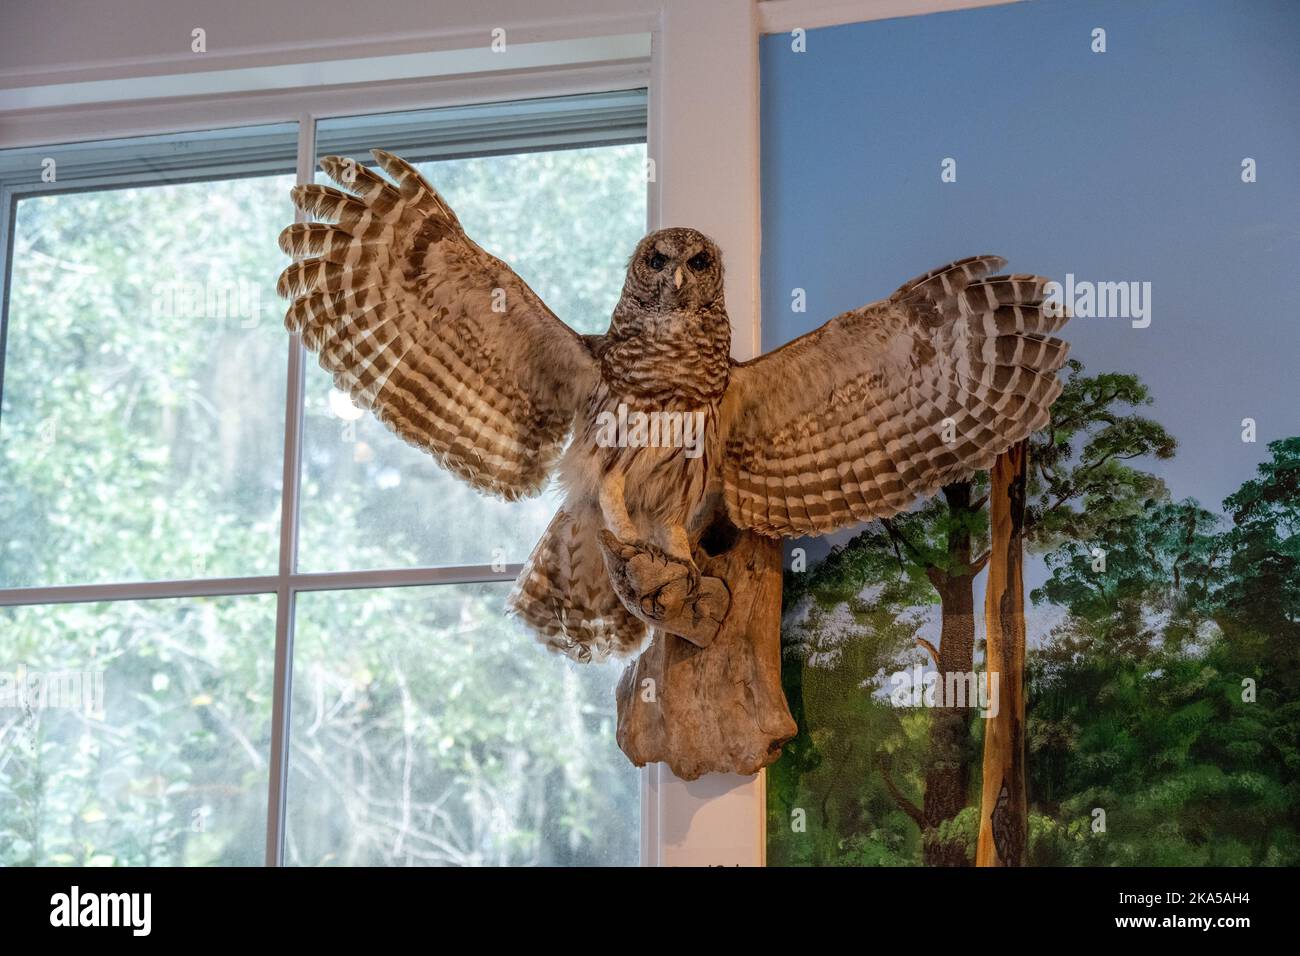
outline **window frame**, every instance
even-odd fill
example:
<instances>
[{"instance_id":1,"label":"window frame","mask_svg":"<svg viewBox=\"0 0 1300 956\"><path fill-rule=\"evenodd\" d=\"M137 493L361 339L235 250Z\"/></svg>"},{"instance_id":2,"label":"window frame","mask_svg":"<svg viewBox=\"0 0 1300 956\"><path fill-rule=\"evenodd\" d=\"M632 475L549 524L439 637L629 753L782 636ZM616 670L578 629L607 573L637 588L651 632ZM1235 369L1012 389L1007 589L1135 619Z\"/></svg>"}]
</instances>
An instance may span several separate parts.
<instances>
[{"instance_id":1,"label":"window frame","mask_svg":"<svg viewBox=\"0 0 1300 956\"><path fill-rule=\"evenodd\" d=\"M642 87L649 88L648 154L657 164L657 178L648 185L649 228L691 222L709 233L727 252L727 299L733 327L733 357L751 359L759 352L759 34L789 28L768 13L773 6L787 7L810 27L821 25L813 0L613 0L602 14L576 17L566 0L534 0L522 16L513 0L484 0L472 10L459 10L449 23L426 28L424 7L400 35L356 33L347 18L319 18L303 42L234 40L234 46L207 53L200 62L142 23L142 32L157 39L157 52L145 57L87 64L70 36L50 35L41 50L42 69L0 77L0 93L61 93L36 110L30 96L0 98L0 148L278 122L307 115L326 117L492 101ZM692 783L679 780L660 764L641 770L641 865L763 865L765 858L765 776L714 775ZM443 52L485 51L491 31L500 26L558 47L548 67L514 71L502 62L476 70L433 66L386 84L373 68L365 78L335 67L345 59L416 53L434 60ZM95 98L77 95L83 85L135 80L153 76L147 92ZM880 0L845 0L835 6L839 21L874 19ZM280 82L253 87L222 80L221 71L246 75L252 70L281 70ZM894 15L927 12L953 0L891 0ZM634 55L608 48L608 40L631 35L648 38L648 52Z\"/></svg>"},{"instance_id":2,"label":"window frame","mask_svg":"<svg viewBox=\"0 0 1300 956\"><path fill-rule=\"evenodd\" d=\"M0 588L0 607L258 595L275 595L276 605L271 731L268 771L265 865L284 866L290 743L294 632L298 595L305 592L357 590L421 586L512 582L524 565L513 562L496 571L490 564L403 567L321 572L299 571L299 533L307 355L299 333L288 337L278 553L275 572L258 575ZM74 183L0 185L0 381L2 397L17 202L27 197L143 185L131 177L107 176L77 179ZM366 111L360 114L340 105L328 110L313 109L271 121L280 124L297 123L294 180L300 185L317 181L316 133L317 121L431 108L427 98L412 104L404 92L390 97L369 97ZM510 101L549 98L555 94L553 85L545 90L523 90ZM605 82L585 93L618 92ZM221 176L205 169L194 181L207 181ZM473 105L460 101L438 105ZM296 211L296 222L305 220L301 212ZM496 96L479 102L499 102ZM168 133L196 132L168 129Z\"/></svg>"}]
</instances>

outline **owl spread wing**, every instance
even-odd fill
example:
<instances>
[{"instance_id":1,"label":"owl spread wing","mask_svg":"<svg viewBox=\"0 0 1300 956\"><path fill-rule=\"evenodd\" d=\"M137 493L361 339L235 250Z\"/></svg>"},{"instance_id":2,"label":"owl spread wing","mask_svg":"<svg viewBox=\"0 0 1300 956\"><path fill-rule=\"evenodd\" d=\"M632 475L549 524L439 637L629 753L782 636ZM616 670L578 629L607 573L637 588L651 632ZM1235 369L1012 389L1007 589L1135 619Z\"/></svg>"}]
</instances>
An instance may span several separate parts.
<instances>
[{"instance_id":1,"label":"owl spread wing","mask_svg":"<svg viewBox=\"0 0 1300 956\"><path fill-rule=\"evenodd\" d=\"M440 463L478 488L512 500L539 491L561 451L580 399L595 382L599 370L585 341L556 318L518 275L471 240L441 196L405 160L376 149L373 154L394 183L350 160L328 157L320 163L327 174L350 192L319 185L300 185L291 192L297 207L323 221L291 225L279 236L282 249L299 260L279 277L279 294L293 299L285 320L358 407L369 409L402 439L431 453Z\"/></svg>"},{"instance_id":2,"label":"owl spread wing","mask_svg":"<svg viewBox=\"0 0 1300 956\"><path fill-rule=\"evenodd\" d=\"M723 469L725 500L733 523L773 536L826 533L868 519L892 515L948 483L990 467L998 454L1044 425L1061 386L1054 374L1066 360L1067 344L1051 336L1068 318L1043 307L1047 280L1029 275L989 275L1007 264L1000 257L978 256L955 262L908 282L888 299L839 316L818 329L766 355L734 367L724 407L726 439Z\"/></svg>"}]
</instances>

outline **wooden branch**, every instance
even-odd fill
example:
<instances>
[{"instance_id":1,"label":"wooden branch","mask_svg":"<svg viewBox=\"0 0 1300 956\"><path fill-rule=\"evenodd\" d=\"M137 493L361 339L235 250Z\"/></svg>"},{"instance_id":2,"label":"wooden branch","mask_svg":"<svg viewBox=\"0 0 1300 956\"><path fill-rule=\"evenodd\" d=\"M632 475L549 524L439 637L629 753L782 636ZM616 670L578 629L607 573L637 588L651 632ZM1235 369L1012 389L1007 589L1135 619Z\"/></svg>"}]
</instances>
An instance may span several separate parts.
<instances>
[{"instance_id":1,"label":"wooden branch","mask_svg":"<svg viewBox=\"0 0 1300 956\"><path fill-rule=\"evenodd\" d=\"M890 519L881 519L881 524L885 528L891 539L902 544L911 554L918 563L924 566L929 566L929 563L921 553L894 525Z\"/></svg>"},{"instance_id":2,"label":"wooden branch","mask_svg":"<svg viewBox=\"0 0 1300 956\"><path fill-rule=\"evenodd\" d=\"M1110 461L1114 460L1123 461L1132 460L1143 456L1147 452L1137 452L1123 456L1115 451L1086 466L1082 466L1076 470L1074 474L1076 479L1085 476ZM1048 508L1044 509L1044 513L1053 512L1081 490L1079 480L1068 482L1064 491L1058 494L1055 501Z\"/></svg>"},{"instance_id":3,"label":"wooden branch","mask_svg":"<svg viewBox=\"0 0 1300 956\"><path fill-rule=\"evenodd\" d=\"M924 813L920 808L898 789L891 777L883 756L878 754L876 763L886 787L898 806L914 821L923 833L930 827Z\"/></svg>"},{"instance_id":4,"label":"wooden branch","mask_svg":"<svg viewBox=\"0 0 1300 956\"><path fill-rule=\"evenodd\" d=\"M906 566L904 561L897 541L890 534L890 545L901 573L906 573Z\"/></svg>"},{"instance_id":5,"label":"wooden branch","mask_svg":"<svg viewBox=\"0 0 1300 956\"><path fill-rule=\"evenodd\" d=\"M695 557L703 574L724 580L731 592L731 605L715 636L705 648L654 628L649 646L624 672L617 688L617 739L620 747L635 765L664 761L678 778L690 781L710 772L752 774L778 759L782 745L798 732L781 687L781 542L752 533L743 533L727 552L712 558L697 550Z\"/></svg>"},{"instance_id":6,"label":"wooden branch","mask_svg":"<svg viewBox=\"0 0 1300 956\"><path fill-rule=\"evenodd\" d=\"M938 649L927 639L923 637L916 637L916 645L926 650L937 667L940 663L940 657Z\"/></svg>"},{"instance_id":7,"label":"wooden branch","mask_svg":"<svg viewBox=\"0 0 1300 956\"><path fill-rule=\"evenodd\" d=\"M985 724L980 821L976 855L977 867L1024 866L1028 839L1027 787L1025 761L1025 714L1024 681L1026 634L1024 612L1023 567L1023 519L1027 478L1027 442L1020 442L998 457L990 476L990 550L993 555L986 584L986 679L991 694L997 692L996 708Z\"/></svg>"}]
</instances>

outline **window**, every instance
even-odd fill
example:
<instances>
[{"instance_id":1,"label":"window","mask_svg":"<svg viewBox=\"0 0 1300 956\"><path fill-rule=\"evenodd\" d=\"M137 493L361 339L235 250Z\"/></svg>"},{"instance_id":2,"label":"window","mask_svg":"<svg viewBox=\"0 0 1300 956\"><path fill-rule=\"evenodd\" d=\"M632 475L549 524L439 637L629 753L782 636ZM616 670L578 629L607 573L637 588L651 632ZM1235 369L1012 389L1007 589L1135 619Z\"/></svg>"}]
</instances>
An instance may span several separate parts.
<instances>
[{"instance_id":1,"label":"window","mask_svg":"<svg viewBox=\"0 0 1300 956\"><path fill-rule=\"evenodd\" d=\"M273 282L286 261L274 241L293 216L287 190L301 175L298 157L334 153L366 161L374 144L413 160L450 200L473 237L512 263L559 315L584 332L602 330L619 291L623 261L646 224L644 91L630 91L0 152L0 234L8 260L0 354L0 864L196 865L256 863L409 865L635 863L638 851L638 779L613 742L613 668L576 666L547 654L502 613L504 593L555 505L553 496L510 506L474 494L353 407L283 329Z\"/></svg>"}]
</instances>

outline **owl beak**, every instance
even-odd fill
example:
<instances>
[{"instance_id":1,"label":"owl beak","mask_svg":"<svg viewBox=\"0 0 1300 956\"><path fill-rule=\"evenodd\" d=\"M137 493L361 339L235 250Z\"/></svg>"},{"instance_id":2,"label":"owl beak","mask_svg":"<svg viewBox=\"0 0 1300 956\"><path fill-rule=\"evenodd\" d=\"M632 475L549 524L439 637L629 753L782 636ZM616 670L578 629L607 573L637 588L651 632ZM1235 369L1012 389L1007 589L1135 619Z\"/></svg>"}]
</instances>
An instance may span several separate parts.
<instances>
[{"instance_id":1,"label":"owl beak","mask_svg":"<svg viewBox=\"0 0 1300 956\"><path fill-rule=\"evenodd\" d=\"M674 272L674 281L675 289L680 289L683 281L683 273L682 269L679 265Z\"/></svg>"}]
</instances>

